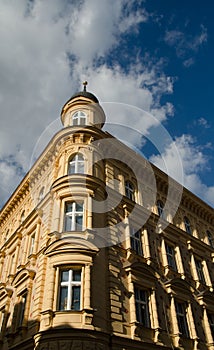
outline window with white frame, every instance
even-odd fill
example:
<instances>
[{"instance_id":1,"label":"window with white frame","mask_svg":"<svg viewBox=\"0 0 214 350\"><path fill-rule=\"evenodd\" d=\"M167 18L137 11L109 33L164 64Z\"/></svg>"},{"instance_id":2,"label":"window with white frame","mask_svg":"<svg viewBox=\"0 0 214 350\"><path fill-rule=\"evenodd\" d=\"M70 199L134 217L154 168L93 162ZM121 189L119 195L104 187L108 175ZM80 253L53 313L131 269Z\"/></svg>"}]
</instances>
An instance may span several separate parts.
<instances>
[{"instance_id":1,"label":"window with white frame","mask_svg":"<svg viewBox=\"0 0 214 350\"><path fill-rule=\"evenodd\" d=\"M83 202L69 202L65 204L65 220L64 227L65 231L82 231L83 229L83 215L84 207Z\"/></svg>"},{"instance_id":2,"label":"window with white frame","mask_svg":"<svg viewBox=\"0 0 214 350\"><path fill-rule=\"evenodd\" d=\"M72 119L73 126L74 125L84 125L86 124L87 116L85 112L81 111L77 111L77 112L73 114Z\"/></svg>"},{"instance_id":3,"label":"window with white frame","mask_svg":"<svg viewBox=\"0 0 214 350\"><path fill-rule=\"evenodd\" d=\"M125 192L126 198L127 196L130 200L134 201L135 199L135 190L133 185L130 181L126 181L125 184Z\"/></svg>"},{"instance_id":4,"label":"window with white frame","mask_svg":"<svg viewBox=\"0 0 214 350\"><path fill-rule=\"evenodd\" d=\"M195 258L195 264L198 277L198 279L200 282L205 284L205 278L203 269L203 265L201 260Z\"/></svg>"},{"instance_id":5,"label":"window with white frame","mask_svg":"<svg viewBox=\"0 0 214 350\"><path fill-rule=\"evenodd\" d=\"M192 234L192 232L191 225L189 220L185 215L184 220L185 229L188 234Z\"/></svg>"},{"instance_id":6,"label":"window with white frame","mask_svg":"<svg viewBox=\"0 0 214 350\"><path fill-rule=\"evenodd\" d=\"M214 241L213 236L209 230L207 230L207 237L209 244L213 249L214 247Z\"/></svg>"},{"instance_id":7,"label":"window with white frame","mask_svg":"<svg viewBox=\"0 0 214 350\"><path fill-rule=\"evenodd\" d=\"M69 159L68 170L68 174L84 173L84 158L82 154L78 153L74 155L74 156Z\"/></svg>"},{"instance_id":8,"label":"window with white frame","mask_svg":"<svg viewBox=\"0 0 214 350\"><path fill-rule=\"evenodd\" d=\"M174 247L166 243L165 244L167 258L168 266L174 270L175 271L177 271L177 268L175 256L175 251Z\"/></svg>"},{"instance_id":9,"label":"window with white frame","mask_svg":"<svg viewBox=\"0 0 214 350\"><path fill-rule=\"evenodd\" d=\"M82 270L79 266L79 268L75 268L65 269L60 271L60 276L59 297L59 309L60 311L71 310L76 310L76 311L81 309L81 280Z\"/></svg>"},{"instance_id":10,"label":"window with white frame","mask_svg":"<svg viewBox=\"0 0 214 350\"><path fill-rule=\"evenodd\" d=\"M213 340L214 338L214 314L208 313L208 317L210 328L212 334Z\"/></svg>"},{"instance_id":11,"label":"window with white frame","mask_svg":"<svg viewBox=\"0 0 214 350\"><path fill-rule=\"evenodd\" d=\"M177 318L178 326L180 334L186 337L189 337L189 332L187 320L187 304L184 302L175 301L176 314Z\"/></svg>"},{"instance_id":12,"label":"window with white frame","mask_svg":"<svg viewBox=\"0 0 214 350\"><path fill-rule=\"evenodd\" d=\"M135 301L136 313L136 317L137 321L141 323L144 327L150 327L150 323L149 304L149 298L148 291L137 287L135 287Z\"/></svg>"},{"instance_id":13,"label":"window with white frame","mask_svg":"<svg viewBox=\"0 0 214 350\"><path fill-rule=\"evenodd\" d=\"M137 254L143 256L142 237L141 232L142 231L138 230L136 232L135 228L131 227L130 228L130 233L131 247Z\"/></svg>"}]
</instances>

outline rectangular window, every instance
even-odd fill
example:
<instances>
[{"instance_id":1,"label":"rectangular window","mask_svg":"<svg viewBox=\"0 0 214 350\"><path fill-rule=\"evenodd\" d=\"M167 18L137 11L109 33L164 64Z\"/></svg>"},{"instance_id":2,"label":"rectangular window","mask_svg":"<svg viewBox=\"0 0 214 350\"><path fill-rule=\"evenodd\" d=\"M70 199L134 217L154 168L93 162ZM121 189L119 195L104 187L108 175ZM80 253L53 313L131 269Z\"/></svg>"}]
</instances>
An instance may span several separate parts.
<instances>
[{"instance_id":1,"label":"rectangular window","mask_svg":"<svg viewBox=\"0 0 214 350\"><path fill-rule=\"evenodd\" d=\"M148 292L145 290L139 288L135 288L135 297L136 315L137 321L141 323L144 327L150 327L149 305L149 299Z\"/></svg>"},{"instance_id":2,"label":"rectangular window","mask_svg":"<svg viewBox=\"0 0 214 350\"><path fill-rule=\"evenodd\" d=\"M136 231L135 229L131 227L130 230L131 247L137 254L143 256L143 252L141 236L141 232L140 230Z\"/></svg>"},{"instance_id":3,"label":"rectangular window","mask_svg":"<svg viewBox=\"0 0 214 350\"><path fill-rule=\"evenodd\" d=\"M30 244L29 255L33 254L34 250L35 242L35 233L33 233L30 237Z\"/></svg>"},{"instance_id":4,"label":"rectangular window","mask_svg":"<svg viewBox=\"0 0 214 350\"><path fill-rule=\"evenodd\" d=\"M177 267L175 257L175 252L174 247L171 246L167 244L165 244L166 250L167 259L168 263L168 266L174 270L175 271L177 271Z\"/></svg>"},{"instance_id":5,"label":"rectangular window","mask_svg":"<svg viewBox=\"0 0 214 350\"><path fill-rule=\"evenodd\" d=\"M187 308L186 303L178 302L176 301L175 303L177 319L178 323L179 330L182 335L186 337L189 337L189 334L187 320L186 314L187 312Z\"/></svg>"},{"instance_id":6,"label":"rectangular window","mask_svg":"<svg viewBox=\"0 0 214 350\"><path fill-rule=\"evenodd\" d=\"M18 326L22 326L24 319L25 310L26 306L27 297L27 293L25 293L20 296L19 305L19 311L18 316L19 314L18 322Z\"/></svg>"},{"instance_id":7,"label":"rectangular window","mask_svg":"<svg viewBox=\"0 0 214 350\"><path fill-rule=\"evenodd\" d=\"M214 338L214 314L209 314L208 312L208 317L210 328L212 334L213 340Z\"/></svg>"},{"instance_id":8,"label":"rectangular window","mask_svg":"<svg viewBox=\"0 0 214 350\"><path fill-rule=\"evenodd\" d=\"M198 278L200 282L205 284L205 279L203 270L203 266L201 261L197 259L195 259L195 263L197 272Z\"/></svg>"},{"instance_id":9,"label":"rectangular window","mask_svg":"<svg viewBox=\"0 0 214 350\"><path fill-rule=\"evenodd\" d=\"M73 269L70 269L62 270L60 274L60 281L59 302L59 310L63 311L68 310L80 310L81 306L81 268L75 269L77 268Z\"/></svg>"},{"instance_id":10,"label":"rectangular window","mask_svg":"<svg viewBox=\"0 0 214 350\"><path fill-rule=\"evenodd\" d=\"M83 229L83 202L70 202L65 204L65 231L82 231Z\"/></svg>"}]
</instances>

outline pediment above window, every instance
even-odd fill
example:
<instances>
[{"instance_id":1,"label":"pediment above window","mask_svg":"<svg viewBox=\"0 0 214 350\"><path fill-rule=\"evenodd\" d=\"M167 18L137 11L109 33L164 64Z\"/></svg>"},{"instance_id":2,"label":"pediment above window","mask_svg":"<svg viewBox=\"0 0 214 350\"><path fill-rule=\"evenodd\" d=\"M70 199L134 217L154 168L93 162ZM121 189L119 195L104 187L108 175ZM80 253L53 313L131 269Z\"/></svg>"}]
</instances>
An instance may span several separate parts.
<instances>
[{"instance_id":1,"label":"pediment above window","mask_svg":"<svg viewBox=\"0 0 214 350\"><path fill-rule=\"evenodd\" d=\"M0 288L0 300L5 299L3 298L9 297L11 296L13 292L13 288L11 286L7 287L1 283Z\"/></svg>"},{"instance_id":2,"label":"pediment above window","mask_svg":"<svg viewBox=\"0 0 214 350\"><path fill-rule=\"evenodd\" d=\"M44 253L45 255L50 256L63 253L82 253L88 255L95 255L99 250L93 243L83 238L77 236L69 235L68 234L62 238L57 240L52 243L45 249Z\"/></svg>"},{"instance_id":3,"label":"pediment above window","mask_svg":"<svg viewBox=\"0 0 214 350\"><path fill-rule=\"evenodd\" d=\"M178 278L174 278L174 279L169 280L164 283L167 293L168 293L179 296L182 299L186 300L191 297L195 290L194 289L188 282L182 279Z\"/></svg>"},{"instance_id":4,"label":"pediment above window","mask_svg":"<svg viewBox=\"0 0 214 350\"><path fill-rule=\"evenodd\" d=\"M155 270L149 265L146 263L135 261L133 262L126 262L124 266L124 268L127 273L131 273L132 277L132 281L135 283L138 283L138 280L141 281L143 280L145 285L146 286L150 288L154 287L156 283L157 277L155 274Z\"/></svg>"},{"instance_id":5,"label":"pediment above window","mask_svg":"<svg viewBox=\"0 0 214 350\"><path fill-rule=\"evenodd\" d=\"M14 278L11 284L12 286L16 287L22 283L29 279L29 280L33 280L36 274L36 271L32 269L24 269L18 272L17 273Z\"/></svg>"}]
</instances>

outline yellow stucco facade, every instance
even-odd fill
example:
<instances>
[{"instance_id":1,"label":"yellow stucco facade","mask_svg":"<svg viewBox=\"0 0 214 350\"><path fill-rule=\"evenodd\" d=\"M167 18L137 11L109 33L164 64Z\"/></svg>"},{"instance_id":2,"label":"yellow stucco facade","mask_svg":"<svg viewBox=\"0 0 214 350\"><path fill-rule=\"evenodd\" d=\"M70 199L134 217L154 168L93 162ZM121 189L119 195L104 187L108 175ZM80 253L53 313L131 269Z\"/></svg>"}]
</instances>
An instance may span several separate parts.
<instances>
[{"instance_id":1,"label":"yellow stucco facade","mask_svg":"<svg viewBox=\"0 0 214 350\"><path fill-rule=\"evenodd\" d=\"M214 305L213 292L214 270L214 213L212 208L170 178L170 186L168 176L102 129L105 122L105 114L96 97L85 90L74 95L64 106L61 115L63 127L51 140L0 212L0 350L91 350L180 349L197 350L214 349Z\"/></svg>"}]
</instances>

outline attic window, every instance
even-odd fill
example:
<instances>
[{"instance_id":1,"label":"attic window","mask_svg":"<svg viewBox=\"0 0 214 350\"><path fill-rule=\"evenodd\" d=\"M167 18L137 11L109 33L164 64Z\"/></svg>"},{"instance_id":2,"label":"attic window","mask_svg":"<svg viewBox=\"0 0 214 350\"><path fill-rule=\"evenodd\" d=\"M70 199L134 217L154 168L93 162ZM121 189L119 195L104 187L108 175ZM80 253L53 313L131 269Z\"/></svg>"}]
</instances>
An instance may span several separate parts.
<instances>
[{"instance_id":1,"label":"attic window","mask_svg":"<svg viewBox=\"0 0 214 350\"><path fill-rule=\"evenodd\" d=\"M87 118L86 114L82 111L78 111L74 113L72 117L72 124L75 125L86 125L86 118Z\"/></svg>"}]
</instances>

